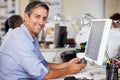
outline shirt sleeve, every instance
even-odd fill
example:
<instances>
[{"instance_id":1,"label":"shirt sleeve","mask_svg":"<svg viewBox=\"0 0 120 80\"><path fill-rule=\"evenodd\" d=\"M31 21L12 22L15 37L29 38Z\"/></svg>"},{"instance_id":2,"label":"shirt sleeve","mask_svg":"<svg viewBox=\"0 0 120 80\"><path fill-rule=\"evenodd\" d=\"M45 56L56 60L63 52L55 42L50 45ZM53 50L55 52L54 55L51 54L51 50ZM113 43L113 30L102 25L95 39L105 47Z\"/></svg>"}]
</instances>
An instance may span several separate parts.
<instances>
[{"instance_id":1,"label":"shirt sleeve","mask_svg":"<svg viewBox=\"0 0 120 80\"><path fill-rule=\"evenodd\" d=\"M46 75L44 71L42 70L39 72L42 73L40 76L36 76L32 78L35 80L42 80L45 76Z\"/></svg>"},{"instance_id":2,"label":"shirt sleeve","mask_svg":"<svg viewBox=\"0 0 120 80\"><path fill-rule=\"evenodd\" d=\"M18 44L17 43L15 49L14 47L15 51L16 55L17 55L19 60L19 64L32 78L36 78L36 80L37 80L37 75L38 77L38 78L42 78L47 74L48 70L49 69L45 66L47 66L47 62L44 58L40 60L39 57L41 55L36 54L35 48L33 44L31 42L27 41L28 42L22 42Z\"/></svg>"}]
</instances>

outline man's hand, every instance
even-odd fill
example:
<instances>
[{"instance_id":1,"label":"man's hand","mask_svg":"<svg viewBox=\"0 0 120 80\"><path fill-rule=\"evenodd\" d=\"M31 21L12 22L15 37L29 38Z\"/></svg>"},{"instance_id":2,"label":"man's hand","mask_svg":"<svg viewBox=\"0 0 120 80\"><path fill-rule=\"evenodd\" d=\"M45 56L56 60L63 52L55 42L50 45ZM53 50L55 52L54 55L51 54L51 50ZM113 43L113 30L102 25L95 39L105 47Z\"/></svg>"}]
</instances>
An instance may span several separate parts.
<instances>
[{"instance_id":1,"label":"man's hand","mask_svg":"<svg viewBox=\"0 0 120 80\"><path fill-rule=\"evenodd\" d=\"M75 58L71 60L67 63L69 63L68 70L70 74L74 74L79 72L87 65L85 64L78 64L79 61L80 63L80 59L79 58Z\"/></svg>"}]
</instances>

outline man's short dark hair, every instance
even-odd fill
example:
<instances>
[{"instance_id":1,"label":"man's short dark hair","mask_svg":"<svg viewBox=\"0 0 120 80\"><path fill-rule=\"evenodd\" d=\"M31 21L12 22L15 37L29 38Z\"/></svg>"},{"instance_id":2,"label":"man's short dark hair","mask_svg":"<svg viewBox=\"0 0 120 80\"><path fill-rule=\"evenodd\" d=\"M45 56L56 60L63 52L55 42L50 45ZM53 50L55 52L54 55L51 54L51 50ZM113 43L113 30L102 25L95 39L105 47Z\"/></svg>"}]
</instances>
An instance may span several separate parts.
<instances>
[{"instance_id":1,"label":"man's short dark hair","mask_svg":"<svg viewBox=\"0 0 120 80\"><path fill-rule=\"evenodd\" d=\"M47 6L48 5L43 2L39 1L33 1L29 3L26 7L24 12L28 14L30 16L32 12L32 10L39 7L43 7L44 8L49 12L49 7Z\"/></svg>"}]
</instances>

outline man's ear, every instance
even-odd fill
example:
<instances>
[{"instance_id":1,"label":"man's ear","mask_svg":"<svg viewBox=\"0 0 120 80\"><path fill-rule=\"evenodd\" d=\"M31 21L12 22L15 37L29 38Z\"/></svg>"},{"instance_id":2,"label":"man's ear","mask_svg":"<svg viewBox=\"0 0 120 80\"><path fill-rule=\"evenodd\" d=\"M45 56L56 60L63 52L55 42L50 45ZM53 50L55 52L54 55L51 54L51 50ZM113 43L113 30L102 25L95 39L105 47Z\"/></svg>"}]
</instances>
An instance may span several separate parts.
<instances>
[{"instance_id":1,"label":"man's ear","mask_svg":"<svg viewBox=\"0 0 120 80\"><path fill-rule=\"evenodd\" d=\"M24 21L27 21L29 17L30 16L26 13L24 13Z\"/></svg>"}]
</instances>

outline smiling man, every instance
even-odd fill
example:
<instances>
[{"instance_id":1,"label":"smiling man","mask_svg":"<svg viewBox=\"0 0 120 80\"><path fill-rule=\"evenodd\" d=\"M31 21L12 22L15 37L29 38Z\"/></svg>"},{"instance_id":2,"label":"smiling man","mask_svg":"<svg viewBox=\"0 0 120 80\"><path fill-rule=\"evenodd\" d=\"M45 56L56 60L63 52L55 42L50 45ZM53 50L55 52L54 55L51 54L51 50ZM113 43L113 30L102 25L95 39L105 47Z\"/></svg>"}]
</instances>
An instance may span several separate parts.
<instances>
[{"instance_id":1,"label":"smiling man","mask_svg":"<svg viewBox=\"0 0 120 80\"><path fill-rule=\"evenodd\" d=\"M69 74L73 74L77 73L86 66L84 65L86 64L77 64L80 60L79 58L75 58L68 62L64 63L54 64L56 63L50 63L45 60L40 51L38 42L35 36L43 29L47 19L49 10L48 6L44 3L39 1L35 1L28 4L25 10L24 17L24 23L19 27L13 30L6 38L2 44L0 48L0 80L45 80L58 78Z\"/></svg>"}]
</instances>

